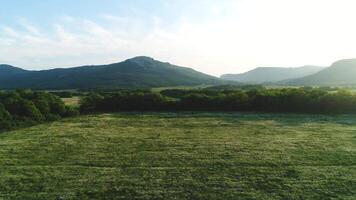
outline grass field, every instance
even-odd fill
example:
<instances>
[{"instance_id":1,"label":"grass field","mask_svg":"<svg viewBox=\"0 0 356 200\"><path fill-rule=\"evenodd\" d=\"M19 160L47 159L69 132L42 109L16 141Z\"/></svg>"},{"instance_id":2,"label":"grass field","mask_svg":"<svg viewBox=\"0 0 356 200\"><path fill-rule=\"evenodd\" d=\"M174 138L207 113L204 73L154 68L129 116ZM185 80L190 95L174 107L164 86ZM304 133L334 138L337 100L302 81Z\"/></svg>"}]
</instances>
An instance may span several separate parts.
<instances>
[{"instance_id":1,"label":"grass field","mask_svg":"<svg viewBox=\"0 0 356 200\"><path fill-rule=\"evenodd\" d=\"M203 89L211 86L213 85L199 85L195 86L180 86L164 87L160 87L152 88L151 90L152 92L156 92L158 93L164 90L169 90L173 89L180 90L188 90L199 89Z\"/></svg>"},{"instance_id":2,"label":"grass field","mask_svg":"<svg viewBox=\"0 0 356 200\"><path fill-rule=\"evenodd\" d=\"M181 113L153 113L137 114L107 114L83 116L0 134L0 199L143 199L298 199L356 199L356 116L327 116L263 114Z\"/></svg>"},{"instance_id":3,"label":"grass field","mask_svg":"<svg viewBox=\"0 0 356 200\"><path fill-rule=\"evenodd\" d=\"M80 97L73 97L69 98L62 98L63 102L64 100L65 105L70 106L78 107L79 105L79 103Z\"/></svg>"}]
</instances>

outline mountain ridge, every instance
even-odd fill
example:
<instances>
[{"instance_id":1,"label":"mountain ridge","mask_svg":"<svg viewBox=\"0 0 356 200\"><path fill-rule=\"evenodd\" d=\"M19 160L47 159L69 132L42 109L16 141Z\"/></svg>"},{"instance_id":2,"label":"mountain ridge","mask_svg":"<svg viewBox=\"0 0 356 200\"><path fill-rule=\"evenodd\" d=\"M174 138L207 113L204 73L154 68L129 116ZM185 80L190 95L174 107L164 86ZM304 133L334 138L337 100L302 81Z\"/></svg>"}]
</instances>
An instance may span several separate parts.
<instances>
[{"instance_id":1,"label":"mountain ridge","mask_svg":"<svg viewBox=\"0 0 356 200\"><path fill-rule=\"evenodd\" d=\"M292 79L306 76L317 72L325 68L321 67L308 65L304 65L306 66L289 68L277 67L259 67L244 73L238 74L225 74L221 76L222 79L241 82L251 84L260 84L273 82L277 82L288 79Z\"/></svg>"},{"instance_id":2,"label":"mountain ridge","mask_svg":"<svg viewBox=\"0 0 356 200\"><path fill-rule=\"evenodd\" d=\"M10 65L3 65L12 67L12 71L17 71L17 69L22 69L21 73L9 73L9 70L0 71L0 88L3 89L29 88L34 89L84 89L105 88L109 89L120 88L139 88L158 87L181 86L200 85L205 84L210 85L226 83L216 77L199 72L191 68L177 66L166 62L162 62L146 56L138 56L124 61L105 65L92 65L80 66L69 68L57 68L45 70L34 71L14 67Z\"/></svg>"},{"instance_id":3,"label":"mountain ridge","mask_svg":"<svg viewBox=\"0 0 356 200\"><path fill-rule=\"evenodd\" d=\"M292 85L323 86L327 86L356 85L356 59L344 59L335 62L330 66L319 72L311 75L296 79L291 80L283 81L284 84Z\"/></svg>"}]
</instances>

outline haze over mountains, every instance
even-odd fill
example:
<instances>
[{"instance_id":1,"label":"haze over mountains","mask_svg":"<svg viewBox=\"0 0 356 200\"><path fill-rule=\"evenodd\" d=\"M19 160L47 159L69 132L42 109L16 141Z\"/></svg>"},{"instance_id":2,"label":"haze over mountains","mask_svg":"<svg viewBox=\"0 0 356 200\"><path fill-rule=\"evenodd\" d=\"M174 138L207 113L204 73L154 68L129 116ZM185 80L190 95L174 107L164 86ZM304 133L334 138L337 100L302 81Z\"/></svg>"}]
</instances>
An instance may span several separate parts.
<instances>
[{"instance_id":1,"label":"haze over mountains","mask_svg":"<svg viewBox=\"0 0 356 200\"><path fill-rule=\"evenodd\" d=\"M356 59L344 59L334 63L329 67L306 66L302 67L294 68L284 68L262 67L240 74L229 74L223 75L220 77L227 80L231 80L238 81L243 83L252 84L272 84L290 86L347 86L356 85Z\"/></svg>"},{"instance_id":2,"label":"haze over mountains","mask_svg":"<svg viewBox=\"0 0 356 200\"><path fill-rule=\"evenodd\" d=\"M333 86L352 85L356 85L356 59L344 59L346 60L341 60L334 63L329 67L317 73L304 77L292 80L288 80L283 82L284 84L293 85L307 85L311 86L315 85L322 86Z\"/></svg>"},{"instance_id":3,"label":"haze over mountains","mask_svg":"<svg viewBox=\"0 0 356 200\"><path fill-rule=\"evenodd\" d=\"M158 61L148 57L137 57L118 63L106 65L90 66L86 66L62 69L56 69L37 71L28 71L8 65L0 65L0 88L3 89L29 88L36 89L82 89L103 88L107 89L124 88L143 88L156 87L179 86L188 86L205 84L209 85L220 84L227 82L214 77L194 70L190 68L181 67Z\"/></svg>"},{"instance_id":4,"label":"haze over mountains","mask_svg":"<svg viewBox=\"0 0 356 200\"><path fill-rule=\"evenodd\" d=\"M320 71L325 68L322 67L312 66L305 66L301 67L292 68L274 67L260 67L244 73L240 74L226 74L221 76L222 79L241 82L251 84L260 84L274 82L278 82L284 80L304 77L305 76L313 74Z\"/></svg>"},{"instance_id":5,"label":"haze over mountains","mask_svg":"<svg viewBox=\"0 0 356 200\"><path fill-rule=\"evenodd\" d=\"M20 88L43 89L63 89L92 89L145 88L162 87L185 86L208 85L239 84L271 84L291 86L333 86L356 85L356 59L346 59L335 62L332 66L327 68L314 66L307 66L295 68L269 67L260 67L242 74L228 74L224 75L219 78L202 73L189 68L181 67L164 62L157 61L149 57L142 57L136 57L122 62L107 65L85 66L64 69L60 68L47 70L35 71L26 70L8 65L0 65L0 89L16 89Z\"/></svg>"}]
</instances>

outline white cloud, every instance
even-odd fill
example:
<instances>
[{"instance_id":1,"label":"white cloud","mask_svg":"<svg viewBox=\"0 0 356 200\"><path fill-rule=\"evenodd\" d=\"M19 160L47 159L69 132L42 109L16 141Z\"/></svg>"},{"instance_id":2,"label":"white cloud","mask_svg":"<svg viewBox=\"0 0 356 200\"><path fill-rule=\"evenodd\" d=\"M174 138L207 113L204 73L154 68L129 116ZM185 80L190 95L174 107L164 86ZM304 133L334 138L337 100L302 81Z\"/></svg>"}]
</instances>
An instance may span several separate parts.
<instances>
[{"instance_id":1,"label":"white cloud","mask_svg":"<svg viewBox=\"0 0 356 200\"><path fill-rule=\"evenodd\" d=\"M126 22L128 19L124 17L115 16L109 15L103 15L103 19L104 18L108 20L110 20L116 22Z\"/></svg>"},{"instance_id":2,"label":"white cloud","mask_svg":"<svg viewBox=\"0 0 356 200\"><path fill-rule=\"evenodd\" d=\"M1 29L3 33L7 36L11 38L15 38L20 37L20 34L19 34L13 29L7 26L3 26Z\"/></svg>"},{"instance_id":3,"label":"white cloud","mask_svg":"<svg viewBox=\"0 0 356 200\"><path fill-rule=\"evenodd\" d=\"M41 36L41 34L39 30L34 26L30 24L27 20L23 19L20 19L19 23L27 30L30 34L38 36Z\"/></svg>"},{"instance_id":4,"label":"white cloud","mask_svg":"<svg viewBox=\"0 0 356 200\"><path fill-rule=\"evenodd\" d=\"M163 17L156 15L146 18L106 15L97 21L66 16L61 20L57 21L52 30L43 30L27 21L22 23L23 31L7 26L0 27L0 61L21 66L28 66L33 68L46 66L51 67L58 67L88 64L96 64L119 61L132 56L145 55L180 65L193 67L198 70L217 75L224 73L241 72L259 66L297 66L307 64L327 65L338 59L356 57L356 29L353 25L356 14L353 10L356 6L356 2L349 0L268 0L241 0L239 1L223 1L223 3L210 3L208 7L211 16L201 20L194 18L194 12L198 7L191 7L176 18L177 20L171 23Z\"/></svg>"}]
</instances>

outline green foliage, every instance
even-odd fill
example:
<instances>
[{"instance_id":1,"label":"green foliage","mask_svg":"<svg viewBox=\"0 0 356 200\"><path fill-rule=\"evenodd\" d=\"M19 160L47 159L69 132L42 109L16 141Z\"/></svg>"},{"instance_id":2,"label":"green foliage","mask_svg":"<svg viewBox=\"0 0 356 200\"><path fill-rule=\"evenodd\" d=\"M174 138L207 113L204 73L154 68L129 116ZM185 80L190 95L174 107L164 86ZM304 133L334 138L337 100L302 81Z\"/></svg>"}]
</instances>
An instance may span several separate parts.
<instances>
[{"instance_id":1,"label":"green foliage","mask_svg":"<svg viewBox=\"0 0 356 200\"><path fill-rule=\"evenodd\" d=\"M310 87L296 88L270 89L249 87L244 89L212 89L212 88L196 90L180 90L174 89L161 91L160 95L155 93L148 92L126 91L127 92L93 93L81 99L80 107L83 112L93 112L97 111L102 112L131 111L157 111L166 110L189 111L239 111L274 112L309 113L322 113L326 114L351 113L356 113L356 94L342 90L332 93L322 89L315 89Z\"/></svg>"},{"instance_id":2,"label":"green foliage","mask_svg":"<svg viewBox=\"0 0 356 200\"><path fill-rule=\"evenodd\" d=\"M3 129L9 129L12 125L12 118L10 114L4 107L0 102L0 130Z\"/></svg>"},{"instance_id":3,"label":"green foliage","mask_svg":"<svg viewBox=\"0 0 356 200\"><path fill-rule=\"evenodd\" d=\"M91 93L86 96L80 99L79 104L80 102L80 107L81 111L86 112L91 112L97 110L99 105L100 105L102 100L103 100L103 96L99 95L101 94L93 93Z\"/></svg>"},{"instance_id":4,"label":"green foliage","mask_svg":"<svg viewBox=\"0 0 356 200\"><path fill-rule=\"evenodd\" d=\"M30 90L16 90L18 91L0 93L0 130L7 129L11 127L22 126L22 125L39 123L40 122L57 120L65 116L72 116L78 114L78 111L71 108L66 107L63 102L59 97L52 94L41 92L34 92Z\"/></svg>"},{"instance_id":5,"label":"green foliage","mask_svg":"<svg viewBox=\"0 0 356 200\"><path fill-rule=\"evenodd\" d=\"M79 110L75 107L69 106L67 106L65 107L66 111L64 115L64 117L71 117L76 116L80 114Z\"/></svg>"},{"instance_id":6,"label":"green foliage","mask_svg":"<svg viewBox=\"0 0 356 200\"><path fill-rule=\"evenodd\" d=\"M119 92L100 95L102 94L93 93L81 99L80 104L80 108L82 112L107 111L105 112L120 111L147 111L164 110L168 109L167 105L169 102L168 98L164 97L160 94L148 92Z\"/></svg>"}]
</instances>

